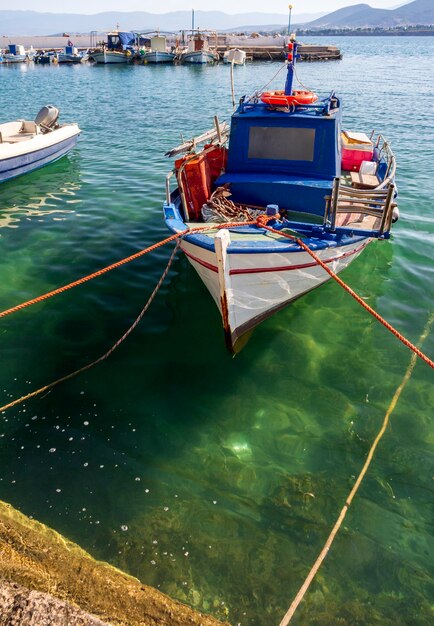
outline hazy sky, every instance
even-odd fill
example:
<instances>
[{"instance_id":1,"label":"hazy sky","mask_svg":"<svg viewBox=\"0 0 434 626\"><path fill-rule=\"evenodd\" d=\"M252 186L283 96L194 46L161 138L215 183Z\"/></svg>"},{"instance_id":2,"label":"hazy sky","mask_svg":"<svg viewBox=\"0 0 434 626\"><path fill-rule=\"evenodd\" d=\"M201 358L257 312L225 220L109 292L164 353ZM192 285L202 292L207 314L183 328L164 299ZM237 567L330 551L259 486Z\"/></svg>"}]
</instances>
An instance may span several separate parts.
<instances>
[{"instance_id":1,"label":"hazy sky","mask_svg":"<svg viewBox=\"0 0 434 626\"><path fill-rule=\"evenodd\" d=\"M107 11L147 11L153 13L163 13L176 10L188 10L192 8L199 10L220 10L231 14L256 11L288 14L288 2L280 0L218 0L168 0L107 0L76 0L67 2L63 0L46 0L39 2L32 0L0 0L0 9L7 10L35 10L41 12L72 13L79 13L92 14ZM404 0L295 0L290 2L293 4L293 14L324 12L331 12L339 8L364 2L375 8L392 8L406 3Z\"/></svg>"}]
</instances>

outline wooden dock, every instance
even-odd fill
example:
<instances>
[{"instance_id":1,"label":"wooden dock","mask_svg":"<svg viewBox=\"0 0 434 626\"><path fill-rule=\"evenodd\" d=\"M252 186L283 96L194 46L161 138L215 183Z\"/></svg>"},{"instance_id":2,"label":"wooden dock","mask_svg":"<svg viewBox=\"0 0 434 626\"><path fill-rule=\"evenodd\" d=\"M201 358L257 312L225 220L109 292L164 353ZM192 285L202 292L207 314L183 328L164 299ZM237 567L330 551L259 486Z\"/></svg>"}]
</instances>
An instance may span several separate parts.
<instances>
[{"instance_id":1,"label":"wooden dock","mask_svg":"<svg viewBox=\"0 0 434 626\"><path fill-rule=\"evenodd\" d=\"M287 50L279 44L279 46L267 45L268 46L242 45L237 46L231 45L218 45L217 50L220 56L223 57L224 52L228 50L238 48L245 51L249 61L266 60L280 61L285 59L287 55ZM300 61L322 61L339 60L343 57L341 51L335 46L330 45L326 46L307 44L299 45L298 52L300 55Z\"/></svg>"}]
</instances>

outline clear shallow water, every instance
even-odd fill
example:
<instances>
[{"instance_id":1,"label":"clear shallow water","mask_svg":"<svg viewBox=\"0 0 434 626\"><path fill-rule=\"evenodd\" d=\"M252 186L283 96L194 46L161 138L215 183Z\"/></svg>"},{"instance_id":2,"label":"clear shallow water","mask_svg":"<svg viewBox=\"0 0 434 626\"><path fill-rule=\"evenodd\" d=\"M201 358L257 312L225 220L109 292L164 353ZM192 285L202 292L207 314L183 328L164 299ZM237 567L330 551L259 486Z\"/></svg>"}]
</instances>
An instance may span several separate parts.
<instances>
[{"instance_id":1,"label":"clear shallow water","mask_svg":"<svg viewBox=\"0 0 434 626\"><path fill-rule=\"evenodd\" d=\"M238 625L264 626L278 623L323 545L406 369L411 354L334 283L316 290L258 327L244 351L233 360L225 351L218 311L188 263L180 257L141 325L108 361L46 395L0 416L0 497L67 535L95 555L121 567L172 596ZM0 293L2 309L77 278L167 236L159 210L164 196L164 177L171 165L162 154L184 137L210 127L214 113L225 119L231 110L228 67L0 67L1 121L32 116L47 102L59 106L64 121L77 121L84 132L76 150L66 159L0 187ZM324 565L293 622L300 624L431 624L434 585L432 371L420 362L399 402L369 474ZM298 65L302 82L323 94L335 87L343 99L347 129L383 131L397 153L401 218L394 230L393 241L375 243L342 275L351 286L412 341L417 341L433 308L434 228L434 133L428 104L434 96L433 38L335 38L345 54L342 62ZM89 362L113 344L138 314L164 268L170 251L164 249L59 297L3 320L0 377L2 404ZM279 66L262 62L235 70L238 96L266 84ZM433 334L424 343L424 351L433 357ZM283 71L274 86L284 83Z\"/></svg>"}]
</instances>

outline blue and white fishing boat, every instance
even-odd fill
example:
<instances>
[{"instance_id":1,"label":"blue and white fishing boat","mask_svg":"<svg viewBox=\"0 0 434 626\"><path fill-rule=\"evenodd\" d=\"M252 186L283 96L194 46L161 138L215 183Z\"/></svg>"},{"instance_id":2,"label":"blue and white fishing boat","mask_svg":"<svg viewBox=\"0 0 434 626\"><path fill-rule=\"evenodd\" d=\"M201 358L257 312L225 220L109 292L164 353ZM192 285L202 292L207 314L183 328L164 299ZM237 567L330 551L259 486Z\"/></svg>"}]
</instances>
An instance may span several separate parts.
<instances>
[{"instance_id":1,"label":"blue and white fishing boat","mask_svg":"<svg viewBox=\"0 0 434 626\"><path fill-rule=\"evenodd\" d=\"M81 132L77 124L58 124L59 111L50 104L41 109L34 121L19 120L0 124L0 182L2 182L37 169L60 158L66 154L74 147Z\"/></svg>"},{"instance_id":2,"label":"blue and white fishing boat","mask_svg":"<svg viewBox=\"0 0 434 626\"><path fill-rule=\"evenodd\" d=\"M3 54L3 62L8 63L20 63L24 62L28 60L27 54L23 45L9 44L8 47L8 52Z\"/></svg>"},{"instance_id":3,"label":"blue and white fishing boat","mask_svg":"<svg viewBox=\"0 0 434 626\"><path fill-rule=\"evenodd\" d=\"M72 45L67 45L69 46L65 46L64 50L58 54L58 63L63 64L63 63L74 64L81 63L83 60L83 54L79 53L77 48Z\"/></svg>"},{"instance_id":4,"label":"blue and white fishing boat","mask_svg":"<svg viewBox=\"0 0 434 626\"><path fill-rule=\"evenodd\" d=\"M200 226L212 228L201 233L193 232L182 237L181 248L212 295L221 313L228 347L235 352L242 344L241 338L255 326L296 299L329 280L330 276L306 250L312 251L337 274L346 268L374 239L389 239L392 222L397 219L394 178L396 166L389 144L380 136L375 139L362 133L342 132L340 99L334 92L320 100L313 92L293 90L294 69L298 43L293 40L289 45L287 78L284 90L256 94L242 99L232 118L230 127L215 120L216 128L171 150L167 156L183 155L167 178L164 218L169 229L174 233ZM261 216L256 224L224 228L223 223L253 221ZM175 173L178 187L171 192L170 177ZM264 227L264 215L271 220L272 233ZM204 148L198 152L197 144L205 142Z\"/></svg>"},{"instance_id":5,"label":"blue and white fishing boat","mask_svg":"<svg viewBox=\"0 0 434 626\"><path fill-rule=\"evenodd\" d=\"M136 44L137 38L134 32L127 32L115 31L107 34L107 41L104 45L101 51L92 52L91 58L98 64L125 64L132 60L132 58L136 50Z\"/></svg>"},{"instance_id":6,"label":"blue and white fishing boat","mask_svg":"<svg viewBox=\"0 0 434 626\"><path fill-rule=\"evenodd\" d=\"M144 52L144 61L147 63L170 63L174 61L176 54L168 49L166 37L158 33L154 36L150 38L150 48Z\"/></svg>"},{"instance_id":7,"label":"blue and white fishing boat","mask_svg":"<svg viewBox=\"0 0 434 626\"><path fill-rule=\"evenodd\" d=\"M189 36L187 48L181 52L180 57L181 62L187 64L209 64L219 62L219 55L216 48L211 47L209 41L209 36L212 34L205 31L201 31L197 30L192 30ZM213 34L216 38L216 33Z\"/></svg>"}]
</instances>

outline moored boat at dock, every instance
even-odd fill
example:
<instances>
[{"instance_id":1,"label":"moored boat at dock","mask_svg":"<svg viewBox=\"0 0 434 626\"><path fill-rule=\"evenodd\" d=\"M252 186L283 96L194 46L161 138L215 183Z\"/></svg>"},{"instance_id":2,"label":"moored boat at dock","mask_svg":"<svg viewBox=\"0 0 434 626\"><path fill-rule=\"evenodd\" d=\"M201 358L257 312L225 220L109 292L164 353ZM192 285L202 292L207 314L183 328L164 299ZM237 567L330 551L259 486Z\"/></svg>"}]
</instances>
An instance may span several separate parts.
<instances>
[{"instance_id":1,"label":"moored boat at dock","mask_svg":"<svg viewBox=\"0 0 434 626\"><path fill-rule=\"evenodd\" d=\"M58 54L58 63L62 64L63 63L75 64L83 62L83 54L79 53L78 49L71 45L67 45L69 46L65 46L64 50Z\"/></svg>"},{"instance_id":2,"label":"moored boat at dock","mask_svg":"<svg viewBox=\"0 0 434 626\"><path fill-rule=\"evenodd\" d=\"M150 63L154 64L159 63L172 63L177 55L168 48L167 43L166 36L165 36L158 33L150 38L150 48L144 52L143 58L145 63Z\"/></svg>"},{"instance_id":3,"label":"moored boat at dock","mask_svg":"<svg viewBox=\"0 0 434 626\"><path fill-rule=\"evenodd\" d=\"M0 182L28 173L60 158L66 154L74 147L81 132L77 124L58 124L59 111L49 104L41 109L34 121L19 120L0 124Z\"/></svg>"},{"instance_id":4,"label":"moored boat at dock","mask_svg":"<svg viewBox=\"0 0 434 626\"><path fill-rule=\"evenodd\" d=\"M208 64L218 62L220 58L215 46L210 46L209 37L217 37L216 33L211 31L200 31L199 29L191 30L188 39L188 44L185 50L182 51L179 56L181 62L187 64Z\"/></svg>"},{"instance_id":5,"label":"moored boat at dock","mask_svg":"<svg viewBox=\"0 0 434 626\"><path fill-rule=\"evenodd\" d=\"M107 34L107 42L103 45L102 50L98 50L92 53L90 58L92 58L97 64L124 64L130 61L135 51L136 35L132 32L127 32L115 31Z\"/></svg>"},{"instance_id":6,"label":"moored boat at dock","mask_svg":"<svg viewBox=\"0 0 434 626\"><path fill-rule=\"evenodd\" d=\"M288 57L288 73L284 90L259 93L243 98L228 127L217 123L215 130L173 149L168 156L186 154L176 161L174 171L168 175L164 216L168 228L175 233L192 228L182 239L181 248L209 290L221 313L227 344L232 351L237 351L242 337L259 323L301 296L330 279L320 262L339 274L375 239L389 239L392 222L397 218L394 179L396 164L388 143L380 136L375 140L361 133L341 133L341 102L334 92L322 99L312 92L293 90L294 69L298 44L291 40ZM177 188L170 192L170 176L176 174ZM205 143L204 148L197 152L199 142ZM193 232L202 227L203 232Z\"/></svg>"},{"instance_id":7,"label":"moored boat at dock","mask_svg":"<svg viewBox=\"0 0 434 626\"><path fill-rule=\"evenodd\" d=\"M23 45L9 44L8 47L8 51L3 54L3 63L20 63L24 62L28 60L27 54Z\"/></svg>"},{"instance_id":8,"label":"moored boat at dock","mask_svg":"<svg viewBox=\"0 0 434 626\"><path fill-rule=\"evenodd\" d=\"M33 61L37 64L54 64L58 62L58 52L53 50L47 51L41 50L36 52L34 56Z\"/></svg>"}]
</instances>

